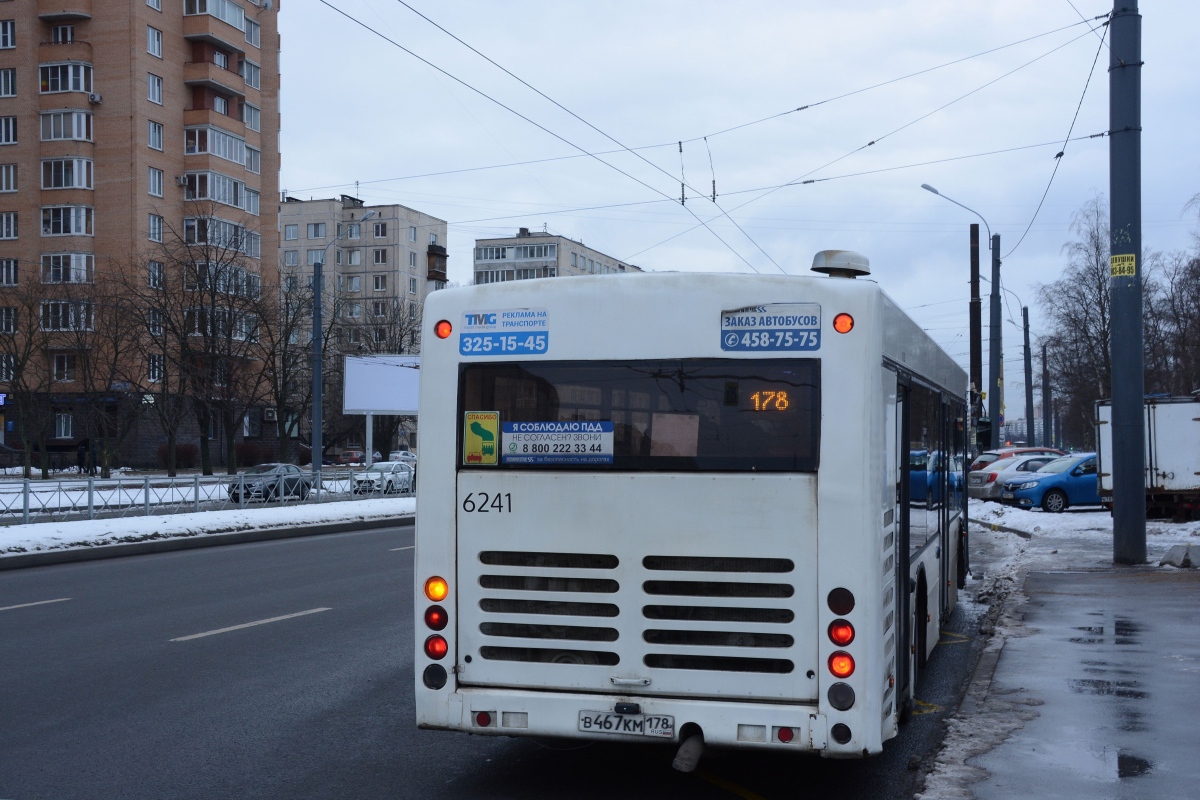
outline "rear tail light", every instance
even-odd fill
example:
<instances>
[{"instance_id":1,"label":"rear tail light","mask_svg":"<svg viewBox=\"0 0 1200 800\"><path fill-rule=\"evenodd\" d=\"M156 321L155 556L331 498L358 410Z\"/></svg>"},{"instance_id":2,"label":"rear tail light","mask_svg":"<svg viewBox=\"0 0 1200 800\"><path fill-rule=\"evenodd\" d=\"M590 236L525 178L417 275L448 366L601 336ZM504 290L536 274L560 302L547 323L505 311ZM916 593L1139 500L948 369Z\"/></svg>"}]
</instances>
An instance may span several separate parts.
<instances>
[{"instance_id":1,"label":"rear tail light","mask_svg":"<svg viewBox=\"0 0 1200 800\"><path fill-rule=\"evenodd\" d=\"M852 593L848 589L842 588L836 588L829 593L827 600L828 606L833 613L839 616L846 616L852 611L855 605L855 599Z\"/></svg>"},{"instance_id":2,"label":"rear tail light","mask_svg":"<svg viewBox=\"0 0 1200 800\"><path fill-rule=\"evenodd\" d=\"M830 640L836 645L840 647L844 647L850 644L854 640L855 632L852 624L845 620L836 620L829 625L828 633Z\"/></svg>"},{"instance_id":3,"label":"rear tail light","mask_svg":"<svg viewBox=\"0 0 1200 800\"><path fill-rule=\"evenodd\" d=\"M427 666L423 673L423 682L426 687L433 690L438 690L444 687L447 683L448 675L444 667L438 664L432 664Z\"/></svg>"},{"instance_id":4,"label":"rear tail light","mask_svg":"<svg viewBox=\"0 0 1200 800\"><path fill-rule=\"evenodd\" d=\"M832 736L836 742L843 745L849 743L852 737L852 733L849 727L841 722L832 726L830 730Z\"/></svg>"},{"instance_id":5,"label":"rear tail light","mask_svg":"<svg viewBox=\"0 0 1200 800\"><path fill-rule=\"evenodd\" d=\"M794 739L795 733L793 729L789 727L781 727L777 729L777 737L780 742L785 743L789 743Z\"/></svg>"},{"instance_id":6,"label":"rear tail light","mask_svg":"<svg viewBox=\"0 0 1200 800\"><path fill-rule=\"evenodd\" d=\"M437 604L427 609L424 617L426 625L431 629L435 631L441 631L447 626L448 620L448 615L445 609Z\"/></svg>"},{"instance_id":7,"label":"rear tail light","mask_svg":"<svg viewBox=\"0 0 1200 800\"><path fill-rule=\"evenodd\" d=\"M424 650L427 656L432 659L439 660L445 657L448 651L448 642L444 637L435 634L428 637L425 642L424 646Z\"/></svg>"},{"instance_id":8,"label":"rear tail light","mask_svg":"<svg viewBox=\"0 0 1200 800\"><path fill-rule=\"evenodd\" d=\"M424 590L426 596L430 601L439 602L445 599L448 595L448 584L445 579L435 576L429 578L425 583Z\"/></svg>"},{"instance_id":9,"label":"rear tail light","mask_svg":"<svg viewBox=\"0 0 1200 800\"><path fill-rule=\"evenodd\" d=\"M476 713L475 717L476 725L479 727L489 727L492 722L492 717L490 713L491 712L484 711Z\"/></svg>"},{"instance_id":10,"label":"rear tail light","mask_svg":"<svg viewBox=\"0 0 1200 800\"><path fill-rule=\"evenodd\" d=\"M855 663L853 658L850 654L843 651L837 651L830 656L828 662L828 666L831 673L838 678L847 678L854 673Z\"/></svg>"},{"instance_id":11,"label":"rear tail light","mask_svg":"<svg viewBox=\"0 0 1200 800\"><path fill-rule=\"evenodd\" d=\"M998 478L998 473L994 472L989 472L986 483L994 482Z\"/></svg>"},{"instance_id":12,"label":"rear tail light","mask_svg":"<svg viewBox=\"0 0 1200 800\"><path fill-rule=\"evenodd\" d=\"M445 339L449 337L452 331L452 324L446 320L441 320L435 324L434 329L435 335L440 339Z\"/></svg>"}]
</instances>

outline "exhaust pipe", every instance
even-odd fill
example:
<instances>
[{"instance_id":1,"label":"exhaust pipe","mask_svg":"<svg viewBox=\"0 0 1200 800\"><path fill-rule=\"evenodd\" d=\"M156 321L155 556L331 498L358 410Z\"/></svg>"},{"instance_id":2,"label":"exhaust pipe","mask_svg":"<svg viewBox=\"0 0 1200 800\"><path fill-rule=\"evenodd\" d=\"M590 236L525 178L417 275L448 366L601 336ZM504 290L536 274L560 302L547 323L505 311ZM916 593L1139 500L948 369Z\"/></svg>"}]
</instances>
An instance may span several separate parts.
<instances>
[{"instance_id":1,"label":"exhaust pipe","mask_svg":"<svg viewBox=\"0 0 1200 800\"><path fill-rule=\"evenodd\" d=\"M695 771L704 752L704 739L701 731L687 737L682 743L672 763L673 768L681 772L688 773Z\"/></svg>"}]
</instances>

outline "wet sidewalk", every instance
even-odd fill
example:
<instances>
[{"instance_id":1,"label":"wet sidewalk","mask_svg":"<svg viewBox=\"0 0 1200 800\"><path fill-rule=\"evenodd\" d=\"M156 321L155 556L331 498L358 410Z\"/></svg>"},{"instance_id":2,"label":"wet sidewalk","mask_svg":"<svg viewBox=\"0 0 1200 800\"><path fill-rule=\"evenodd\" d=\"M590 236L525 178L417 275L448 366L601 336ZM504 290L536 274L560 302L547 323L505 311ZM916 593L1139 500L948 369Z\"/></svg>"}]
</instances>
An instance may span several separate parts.
<instances>
[{"instance_id":1,"label":"wet sidewalk","mask_svg":"<svg viewBox=\"0 0 1200 800\"><path fill-rule=\"evenodd\" d=\"M988 775L969 789L981 800L1024 798L1187 798L1200 794L1200 735L1196 721L1200 716L1200 572L1145 569L1091 572L1029 573L1025 582L1024 625L1028 634L1009 637L999 655L988 694L1012 704L1013 713L1021 715L1021 706L1037 713L998 747L972 761Z\"/></svg>"}]
</instances>

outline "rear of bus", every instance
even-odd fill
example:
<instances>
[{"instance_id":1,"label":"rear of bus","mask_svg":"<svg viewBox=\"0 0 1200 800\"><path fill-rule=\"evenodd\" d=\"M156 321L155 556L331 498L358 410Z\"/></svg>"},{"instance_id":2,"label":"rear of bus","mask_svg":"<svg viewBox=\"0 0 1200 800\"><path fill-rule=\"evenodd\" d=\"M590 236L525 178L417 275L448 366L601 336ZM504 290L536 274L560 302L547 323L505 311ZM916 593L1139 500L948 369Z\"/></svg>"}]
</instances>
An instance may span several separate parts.
<instances>
[{"instance_id":1,"label":"rear of bus","mask_svg":"<svg viewBox=\"0 0 1200 800\"><path fill-rule=\"evenodd\" d=\"M736 275L630 274L523 281L436 292L425 303L420 410L422 465L416 540L416 705L418 726L477 734L677 742L701 733L706 744L851 757L876 753L895 731L893 635L894 563L881 547L880 508L887 504L880 364L880 291L869 281Z\"/></svg>"}]
</instances>

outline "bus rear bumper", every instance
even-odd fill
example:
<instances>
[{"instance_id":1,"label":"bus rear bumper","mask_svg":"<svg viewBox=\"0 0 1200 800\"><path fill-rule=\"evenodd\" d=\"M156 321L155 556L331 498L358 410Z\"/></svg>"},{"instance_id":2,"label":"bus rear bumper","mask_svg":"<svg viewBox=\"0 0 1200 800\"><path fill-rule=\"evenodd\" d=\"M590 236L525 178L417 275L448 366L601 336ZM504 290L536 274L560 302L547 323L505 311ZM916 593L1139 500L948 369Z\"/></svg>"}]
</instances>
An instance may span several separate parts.
<instances>
[{"instance_id":1,"label":"bus rear bumper","mask_svg":"<svg viewBox=\"0 0 1200 800\"><path fill-rule=\"evenodd\" d=\"M814 703L790 705L672 698L542 692L481 687L462 687L452 693L442 690L437 701L420 686L417 710L418 728L459 731L477 735L539 737L653 743L677 743L697 725L703 733L707 746L818 753L829 756L859 756L880 751L880 744L866 748L856 738L843 747L832 743L828 733L828 722ZM643 717L671 717L673 725L669 736L579 730L581 711L606 715L615 713L618 704L634 704Z\"/></svg>"}]
</instances>

